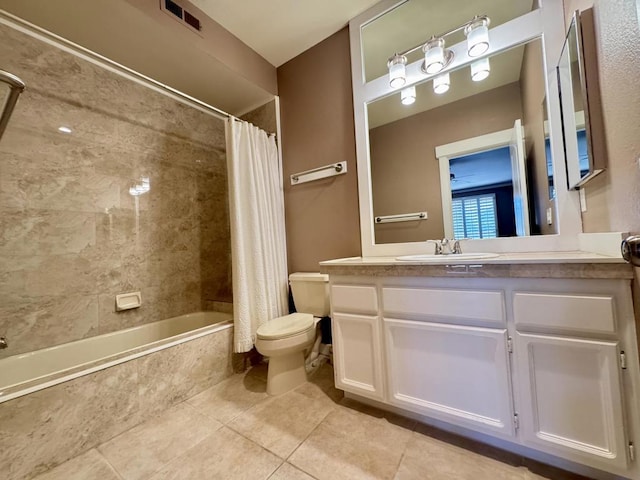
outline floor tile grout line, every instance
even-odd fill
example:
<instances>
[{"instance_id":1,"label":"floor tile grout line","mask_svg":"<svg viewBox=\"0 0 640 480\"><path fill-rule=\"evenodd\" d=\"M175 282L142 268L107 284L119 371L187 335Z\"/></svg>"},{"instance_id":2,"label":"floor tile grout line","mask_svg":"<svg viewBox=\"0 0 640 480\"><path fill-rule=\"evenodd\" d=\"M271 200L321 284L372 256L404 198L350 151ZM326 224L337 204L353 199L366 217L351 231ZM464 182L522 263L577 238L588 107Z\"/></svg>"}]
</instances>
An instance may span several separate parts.
<instances>
[{"instance_id":1,"label":"floor tile grout line","mask_svg":"<svg viewBox=\"0 0 640 480\"><path fill-rule=\"evenodd\" d=\"M127 480L124 475L122 475L118 469L114 466L104 454L100 451L98 447L95 447L95 449L98 454L109 466L115 473L120 480ZM76 458L78 457L73 457Z\"/></svg>"},{"instance_id":2,"label":"floor tile grout line","mask_svg":"<svg viewBox=\"0 0 640 480\"><path fill-rule=\"evenodd\" d=\"M204 437L198 442L182 452L182 453L172 458L167 462L162 465L151 473L144 476L141 480L147 480L151 478L159 472L164 468L178 459L182 457L195 448L203 442L207 440L214 434L220 431L222 429L220 428L210 433Z\"/></svg>"},{"instance_id":3,"label":"floor tile grout line","mask_svg":"<svg viewBox=\"0 0 640 480\"><path fill-rule=\"evenodd\" d=\"M225 426L225 422L221 420L216 418L198 407L194 405L187 400L186 400L182 403L186 403L190 408L195 413L200 416L204 417L209 420L217 423L220 425L215 431L219 430L222 426Z\"/></svg>"},{"instance_id":4,"label":"floor tile grout line","mask_svg":"<svg viewBox=\"0 0 640 480\"><path fill-rule=\"evenodd\" d=\"M405 457L406 450L409 443L408 441L407 444L407 445L401 455L396 467L393 478L395 479L397 476L401 465Z\"/></svg>"},{"instance_id":5,"label":"floor tile grout line","mask_svg":"<svg viewBox=\"0 0 640 480\"><path fill-rule=\"evenodd\" d=\"M287 461L283 460L274 471L269 474L265 479L266 480L272 479L275 474L286 462Z\"/></svg>"},{"instance_id":6,"label":"floor tile grout line","mask_svg":"<svg viewBox=\"0 0 640 480\"><path fill-rule=\"evenodd\" d=\"M287 457L285 460L288 461L291 457L309 438L319 427L326 419L329 415L335 411L335 407L332 407L327 413L315 426L305 437L294 449ZM295 467L307 473L309 473L299 467Z\"/></svg>"},{"instance_id":7,"label":"floor tile grout line","mask_svg":"<svg viewBox=\"0 0 640 480\"><path fill-rule=\"evenodd\" d=\"M187 405L187 410L198 415L203 415L189 403L187 399L168 408L161 413L153 416L143 422L113 438L95 447L95 448L123 480L129 480L129 478L123 474L113 466L106 456L100 449L101 446L116 439L117 438L124 435L134 429L152 421L164 418L169 411L185 404ZM150 478L167 465L209 437L214 433L220 430L224 425L218 421L205 416L207 419L212 420L219 424L218 428L212 431L203 437L203 439L176 456L172 457L151 473L149 475L145 475L142 480Z\"/></svg>"},{"instance_id":8,"label":"floor tile grout line","mask_svg":"<svg viewBox=\"0 0 640 480\"><path fill-rule=\"evenodd\" d=\"M289 455L285 461L285 462L290 464L293 467L310 476L315 480L317 480L317 478L309 472L303 468L299 466L289 462L289 460L295 453L311 436L320 426L326 419L330 415L335 412L337 407L334 405L327 413L322 419L296 447Z\"/></svg>"},{"instance_id":9,"label":"floor tile grout line","mask_svg":"<svg viewBox=\"0 0 640 480\"><path fill-rule=\"evenodd\" d=\"M284 459L277 454L273 452L267 448L259 444L244 434L236 430L232 427L227 425L224 426L253 444L257 446L261 449L283 461L283 463L287 461Z\"/></svg>"}]
</instances>

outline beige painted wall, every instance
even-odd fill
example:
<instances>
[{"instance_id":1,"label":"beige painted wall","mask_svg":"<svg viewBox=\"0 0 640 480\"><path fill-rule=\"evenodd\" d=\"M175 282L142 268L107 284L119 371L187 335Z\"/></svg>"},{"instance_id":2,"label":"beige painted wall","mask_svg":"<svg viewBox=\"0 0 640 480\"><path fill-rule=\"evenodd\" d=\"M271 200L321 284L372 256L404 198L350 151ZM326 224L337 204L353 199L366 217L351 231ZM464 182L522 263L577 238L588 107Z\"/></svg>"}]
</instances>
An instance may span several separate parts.
<instances>
[{"instance_id":1,"label":"beige painted wall","mask_svg":"<svg viewBox=\"0 0 640 480\"><path fill-rule=\"evenodd\" d=\"M574 10L594 6L596 36L600 73L599 77L608 157L608 170L586 185L587 211L583 215L583 227L586 232L621 231L640 232L640 172L637 161L640 157L640 92L636 82L640 75L640 56L637 52L640 47L640 29L635 2L628 0L565 0L565 9L567 24Z\"/></svg>"},{"instance_id":2,"label":"beige painted wall","mask_svg":"<svg viewBox=\"0 0 640 480\"><path fill-rule=\"evenodd\" d=\"M417 241L443 237L444 233L438 161L435 156L435 147L441 145L481 135L511 128L515 120L522 117L520 86L517 82L373 129L370 134L372 173L372 185L375 215L390 215L428 210L428 220L382 224L375 226L376 243L385 243Z\"/></svg>"},{"instance_id":3,"label":"beige painted wall","mask_svg":"<svg viewBox=\"0 0 640 480\"><path fill-rule=\"evenodd\" d=\"M284 186L289 271L319 271L318 261L361 254L359 227L357 179L348 28L345 28L278 68L278 85L281 107ZM339 161L347 161L349 171L345 174L294 186L290 185L289 175Z\"/></svg>"},{"instance_id":4,"label":"beige painted wall","mask_svg":"<svg viewBox=\"0 0 640 480\"><path fill-rule=\"evenodd\" d=\"M176 18L160 10L160 0L68 0L42 1L0 0L0 8L170 86L235 115L239 115L266 102L277 93L276 68L217 23L185 0L175 0L202 21L202 31L198 33L180 23Z\"/></svg>"}]
</instances>

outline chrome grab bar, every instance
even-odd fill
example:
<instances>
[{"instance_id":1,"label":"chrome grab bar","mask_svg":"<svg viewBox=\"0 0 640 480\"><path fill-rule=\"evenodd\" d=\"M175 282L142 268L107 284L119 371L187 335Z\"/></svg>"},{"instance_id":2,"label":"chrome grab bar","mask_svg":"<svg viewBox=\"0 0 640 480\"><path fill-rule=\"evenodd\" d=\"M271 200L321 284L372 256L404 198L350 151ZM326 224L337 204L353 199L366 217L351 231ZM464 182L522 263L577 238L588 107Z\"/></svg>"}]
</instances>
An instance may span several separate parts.
<instances>
[{"instance_id":1,"label":"chrome grab bar","mask_svg":"<svg viewBox=\"0 0 640 480\"><path fill-rule=\"evenodd\" d=\"M17 76L3 70L0 70L0 82L8 84L10 89L9 94L6 99L2 112L0 114L0 139L1 139L19 96L25 88L25 83Z\"/></svg>"},{"instance_id":2,"label":"chrome grab bar","mask_svg":"<svg viewBox=\"0 0 640 480\"><path fill-rule=\"evenodd\" d=\"M407 221L427 219L427 212L416 212L414 213L400 214L395 215L379 216L375 216L375 223L386 223Z\"/></svg>"}]
</instances>

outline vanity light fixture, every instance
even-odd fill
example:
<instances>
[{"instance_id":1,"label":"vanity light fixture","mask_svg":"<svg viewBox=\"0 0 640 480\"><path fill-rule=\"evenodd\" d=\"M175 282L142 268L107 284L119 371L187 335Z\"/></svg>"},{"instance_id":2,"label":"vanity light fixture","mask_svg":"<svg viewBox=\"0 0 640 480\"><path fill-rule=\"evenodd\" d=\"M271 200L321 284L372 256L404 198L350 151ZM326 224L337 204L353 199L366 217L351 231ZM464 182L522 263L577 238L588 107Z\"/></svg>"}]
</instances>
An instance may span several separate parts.
<instances>
[{"instance_id":1,"label":"vanity light fixture","mask_svg":"<svg viewBox=\"0 0 640 480\"><path fill-rule=\"evenodd\" d=\"M401 91L401 103L404 105L410 105L414 103L416 99L416 88L415 86L411 86L406 88Z\"/></svg>"},{"instance_id":2,"label":"vanity light fixture","mask_svg":"<svg viewBox=\"0 0 640 480\"><path fill-rule=\"evenodd\" d=\"M465 26L464 31L467 38L467 52L470 57L477 57L485 53L490 48L489 37L489 31L488 27L490 23L490 19L486 16L477 16L469 23Z\"/></svg>"},{"instance_id":3,"label":"vanity light fixture","mask_svg":"<svg viewBox=\"0 0 640 480\"><path fill-rule=\"evenodd\" d=\"M471 76L473 81L476 82L482 81L488 77L490 73L490 62L488 56L472 63L471 66Z\"/></svg>"},{"instance_id":4,"label":"vanity light fixture","mask_svg":"<svg viewBox=\"0 0 640 480\"><path fill-rule=\"evenodd\" d=\"M433 89L436 94L443 94L449 90L450 86L450 76L448 72L438 76L434 78L433 83Z\"/></svg>"},{"instance_id":5,"label":"vanity light fixture","mask_svg":"<svg viewBox=\"0 0 640 480\"><path fill-rule=\"evenodd\" d=\"M422 48L425 58L423 69L425 73L432 74L438 73L440 71L445 67L445 40L441 37L437 38L433 36Z\"/></svg>"},{"instance_id":6,"label":"vanity light fixture","mask_svg":"<svg viewBox=\"0 0 640 480\"><path fill-rule=\"evenodd\" d=\"M486 15L475 15L472 20L441 34L432 36L425 42L400 53L396 53L388 59L387 66L389 73L389 86L394 89L403 87L406 83L406 75L407 55L421 49L424 54L424 61L421 67L422 72L428 75L434 75L446 69L454 59L454 52L445 47L445 37L459 31L463 30L467 38L467 55L472 58L482 55L490 49L489 30L490 18ZM489 59L485 58L471 64L472 77L473 81L480 81L488 77L490 72ZM447 73L434 78L433 91L438 94L446 93L450 86L449 74ZM402 103L406 105L415 102L415 87L411 98L403 89L401 96Z\"/></svg>"},{"instance_id":7,"label":"vanity light fixture","mask_svg":"<svg viewBox=\"0 0 640 480\"><path fill-rule=\"evenodd\" d=\"M407 57L396 53L388 59L387 65L389 72L389 85L393 88L399 88L403 86L406 82L406 69Z\"/></svg>"}]
</instances>

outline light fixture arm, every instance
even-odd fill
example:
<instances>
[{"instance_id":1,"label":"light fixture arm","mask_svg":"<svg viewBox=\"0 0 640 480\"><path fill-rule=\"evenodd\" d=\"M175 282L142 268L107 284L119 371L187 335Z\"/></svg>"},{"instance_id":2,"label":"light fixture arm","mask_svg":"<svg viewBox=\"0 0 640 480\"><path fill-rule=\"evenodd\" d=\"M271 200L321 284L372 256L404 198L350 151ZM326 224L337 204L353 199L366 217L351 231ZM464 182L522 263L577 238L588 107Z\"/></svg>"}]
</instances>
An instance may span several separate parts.
<instances>
[{"instance_id":1,"label":"light fixture arm","mask_svg":"<svg viewBox=\"0 0 640 480\"><path fill-rule=\"evenodd\" d=\"M488 26L490 23L490 18L486 15L475 15L474 18L463 24L438 35L431 36L428 40L406 50L393 55L406 56L418 50L423 48L423 46L431 40L439 38L443 38L459 31L466 29L473 24L480 21L486 21ZM392 56L389 60L391 60Z\"/></svg>"}]
</instances>

